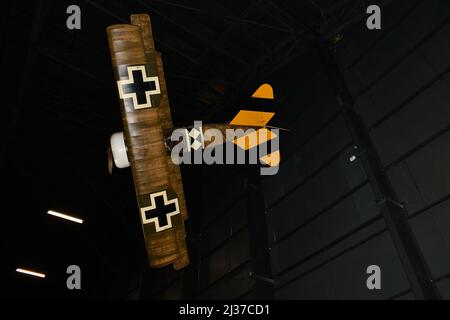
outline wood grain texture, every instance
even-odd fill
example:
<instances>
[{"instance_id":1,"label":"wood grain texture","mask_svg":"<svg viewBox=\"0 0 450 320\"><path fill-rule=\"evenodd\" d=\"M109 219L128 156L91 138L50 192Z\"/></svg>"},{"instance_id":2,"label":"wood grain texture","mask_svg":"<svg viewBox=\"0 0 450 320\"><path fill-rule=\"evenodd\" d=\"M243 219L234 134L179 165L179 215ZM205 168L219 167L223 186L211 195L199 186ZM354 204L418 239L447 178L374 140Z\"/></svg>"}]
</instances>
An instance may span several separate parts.
<instances>
[{"instance_id":1,"label":"wood grain texture","mask_svg":"<svg viewBox=\"0 0 450 320\"><path fill-rule=\"evenodd\" d=\"M187 217L187 213L181 176L179 168L172 163L166 151L163 139L163 131L172 129L172 122L169 104L160 55L155 51L149 17L145 15L132 15L132 25L115 25L107 28L107 33L114 73L116 80L128 80L127 66L146 65L151 75L157 74L159 79L161 94L155 98L156 106L149 108L135 110L131 99L121 99L120 104L128 155L131 166L139 207L142 208L149 205L149 195L166 189L171 198L178 197L180 213L172 221L173 227L167 230L157 232L154 223L143 224L143 228L149 260L151 267L161 267L172 263L175 269L179 269L189 264L189 259L185 239L184 221Z\"/></svg>"},{"instance_id":2,"label":"wood grain texture","mask_svg":"<svg viewBox=\"0 0 450 320\"><path fill-rule=\"evenodd\" d=\"M131 15L131 23L140 27L142 37L147 61L155 61L155 65L159 79L161 94L160 105L157 109L161 127L163 132L168 132L173 130L173 126L168 95L165 79L161 54L155 51L155 49L150 17L144 14ZM169 171L169 183L179 200L180 209L183 221L188 218L187 209L185 200L181 174L179 166L173 163L169 154L167 154L166 159ZM180 269L189 264L189 259L188 252L185 240L186 235L184 226L176 231L176 237L179 250L179 257L174 263L174 269Z\"/></svg>"}]
</instances>

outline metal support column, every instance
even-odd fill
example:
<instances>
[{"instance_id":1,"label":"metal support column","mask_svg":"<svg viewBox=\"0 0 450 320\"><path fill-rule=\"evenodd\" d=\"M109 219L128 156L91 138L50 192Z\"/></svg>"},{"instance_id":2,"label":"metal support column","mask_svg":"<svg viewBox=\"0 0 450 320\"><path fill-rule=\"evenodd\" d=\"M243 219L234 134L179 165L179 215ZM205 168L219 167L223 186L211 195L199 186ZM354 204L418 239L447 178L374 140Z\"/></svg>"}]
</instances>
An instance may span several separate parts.
<instances>
[{"instance_id":1,"label":"metal support column","mask_svg":"<svg viewBox=\"0 0 450 320\"><path fill-rule=\"evenodd\" d=\"M272 278L271 264L269 250L269 243L267 233L266 219L263 195L260 190L260 175L259 168L255 168L255 166L251 166L248 170L247 179L247 191L246 191L249 240L251 259L252 272L251 277L255 280L254 291L254 299L261 299L266 300L273 299L274 295L274 282Z\"/></svg>"},{"instance_id":2,"label":"metal support column","mask_svg":"<svg viewBox=\"0 0 450 320\"><path fill-rule=\"evenodd\" d=\"M367 130L359 116L354 109L354 100L349 91L330 49L326 43L319 44L319 50L325 66L328 70L329 77L334 88L338 102L341 106L343 115L351 132L354 142L360 151L358 157L362 164L368 177L372 188L377 199L377 204L380 208L387 227L397 251L412 289L417 299L439 299L439 295L421 251L409 224L407 211L403 204L399 201L381 162Z\"/></svg>"}]
</instances>

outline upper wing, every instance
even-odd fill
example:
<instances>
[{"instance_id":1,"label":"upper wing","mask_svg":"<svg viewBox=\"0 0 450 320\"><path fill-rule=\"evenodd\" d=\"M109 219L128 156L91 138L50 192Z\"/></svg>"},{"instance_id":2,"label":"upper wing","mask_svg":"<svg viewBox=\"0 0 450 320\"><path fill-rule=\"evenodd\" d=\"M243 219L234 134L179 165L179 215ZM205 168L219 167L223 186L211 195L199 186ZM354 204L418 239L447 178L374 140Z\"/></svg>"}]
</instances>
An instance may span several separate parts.
<instances>
[{"instance_id":1,"label":"upper wing","mask_svg":"<svg viewBox=\"0 0 450 320\"><path fill-rule=\"evenodd\" d=\"M131 165L139 209L150 263L151 267L160 267L173 263L176 270L189 264L189 259L186 247L184 221L187 217L187 211L179 168L173 164L164 146L163 132L173 129L160 54L154 48L149 15L132 15L131 20L132 24L113 25L107 28L108 41L120 100L121 110L128 156Z\"/></svg>"}]
</instances>

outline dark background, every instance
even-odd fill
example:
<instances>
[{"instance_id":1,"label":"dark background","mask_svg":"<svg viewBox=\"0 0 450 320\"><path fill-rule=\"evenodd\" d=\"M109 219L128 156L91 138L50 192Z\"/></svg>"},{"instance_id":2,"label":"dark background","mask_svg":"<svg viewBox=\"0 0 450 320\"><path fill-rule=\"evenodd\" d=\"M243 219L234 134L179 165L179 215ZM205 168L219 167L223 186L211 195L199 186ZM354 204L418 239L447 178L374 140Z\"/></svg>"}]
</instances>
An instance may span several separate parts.
<instances>
[{"instance_id":1,"label":"dark background","mask_svg":"<svg viewBox=\"0 0 450 320\"><path fill-rule=\"evenodd\" d=\"M425 289L414 284L412 273L420 274L430 284L431 298L450 298L450 87L450 2L445 0L341 1L310 0L110 1L35 1L4 1L1 20L2 110L1 176L2 180L1 283L8 298L96 299L100 298L189 299L370 299L419 298ZM123 130L104 29L111 24L128 23L130 13L147 13L151 16L157 49L162 52L174 124L191 125L193 121L228 122L245 100L263 82L271 83L275 91L276 123L291 130L281 136L282 165L277 176L260 178L255 167L237 166L181 166L190 218L187 225L191 266L177 273L170 267L150 271L147 261L130 170L116 170L108 176L105 154L110 134ZM364 26L368 4L379 4L382 9L382 30L370 31ZM67 265L78 264L82 271L82 291L68 291L65 285ZM378 264L382 271L382 290L370 291L366 288L366 266ZM66 29L66 7L72 3L81 6L82 30ZM60 210L84 218L83 226L45 215L48 209ZM378 205L380 179L388 183L380 196L405 204L405 210ZM36 279L15 273L16 267L27 267L47 273L47 279ZM389 216L407 215L399 225L389 223ZM361 159L350 163L349 156L366 150ZM357 115L349 118L338 97ZM369 166L361 160L368 155L379 165ZM402 255L402 247L418 254ZM357 142L365 136L366 145ZM333 58L339 69L334 71Z\"/></svg>"}]
</instances>

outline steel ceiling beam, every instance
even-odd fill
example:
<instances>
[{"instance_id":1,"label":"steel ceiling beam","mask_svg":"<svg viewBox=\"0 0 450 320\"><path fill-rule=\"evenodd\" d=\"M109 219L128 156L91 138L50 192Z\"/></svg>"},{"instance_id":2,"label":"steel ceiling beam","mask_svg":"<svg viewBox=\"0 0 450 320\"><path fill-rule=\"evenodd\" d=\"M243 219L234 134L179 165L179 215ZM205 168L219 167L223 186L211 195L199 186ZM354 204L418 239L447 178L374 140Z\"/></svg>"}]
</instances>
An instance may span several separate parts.
<instances>
[{"instance_id":1,"label":"steel ceiling beam","mask_svg":"<svg viewBox=\"0 0 450 320\"><path fill-rule=\"evenodd\" d=\"M263 1L275 10L290 22L291 27L296 28L296 29L302 31L300 32L305 32L314 38L319 36L319 33L306 23L298 18L294 18L292 15L279 5L271 0L265 0Z\"/></svg>"},{"instance_id":2,"label":"steel ceiling beam","mask_svg":"<svg viewBox=\"0 0 450 320\"><path fill-rule=\"evenodd\" d=\"M139 0L140 4L147 9L157 14L175 26L183 30L190 35L204 43L208 45L219 53L241 64L242 65L247 66L247 62L235 55L225 48L219 46L213 42L211 44L211 39L207 39L200 35L196 32L189 29L184 25L174 20L164 13L154 7L143 1Z\"/></svg>"},{"instance_id":3,"label":"steel ceiling beam","mask_svg":"<svg viewBox=\"0 0 450 320\"><path fill-rule=\"evenodd\" d=\"M201 9L189 6L178 4L163 0L153 0L153 2L163 3L164 4L180 8L191 11L214 17L222 18L231 21L250 25L270 29L287 33L291 33L291 30L287 29L281 27L258 22L233 16L216 13Z\"/></svg>"}]
</instances>

